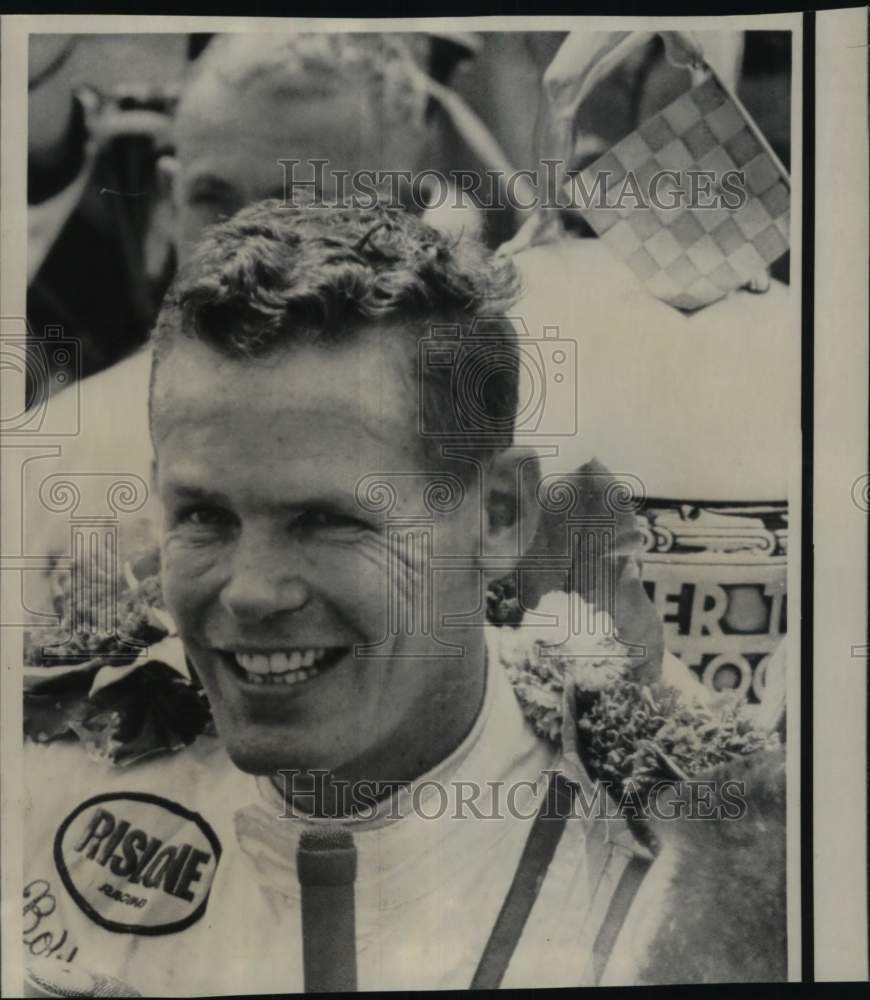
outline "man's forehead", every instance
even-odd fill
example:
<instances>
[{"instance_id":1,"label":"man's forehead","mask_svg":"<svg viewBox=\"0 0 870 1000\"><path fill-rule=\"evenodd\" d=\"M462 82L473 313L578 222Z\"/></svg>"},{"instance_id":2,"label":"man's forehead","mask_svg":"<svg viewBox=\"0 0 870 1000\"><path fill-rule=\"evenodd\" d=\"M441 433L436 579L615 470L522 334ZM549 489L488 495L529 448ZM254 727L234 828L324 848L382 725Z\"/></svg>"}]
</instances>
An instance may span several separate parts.
<instances>
[{"instance_id":1,"label":"man's forehead","mask_svg":"<svg viewBox=\"0 0 870 1000\"><path fill-rule=\"evenodd\" d=\"M227 163L243 163L260 174L277 170L277 159L328 160L330 170L391 169L414 169L425 134L421 124L404 120L384 121L385 110L376 90L369 85L325 87L320 73L313 82L271 70L263 75L254 74L237 84L230 84L217 70L206 69L186 89L176 115L175 144L185 169L203 155L218 156ZM300 169L300 179L312 176L312 168Z\"/></svg>"},{"instance_id":2,"label":"man's forehead","mask_svg":"<svg viewBox=\"0 0 870 1000\"><path fill-rule=\"evenodd\" d=\"M180 338L158 362L152 396L152 423L156 445L171 432L210 430L219 437L222 428L255 434L259 431L281 438L303 430L314 446L319 438L335 440L340 430L347 448L366 437L387 450L416 449L417 393L408 356L409 347L378 331L350 335L346 341L337 344L293 345L254 359L229 357L196 340Z\"/></svg>"},{"instance_id":3,"label":"man's forehead","mask_svg":"<svg viewBox=\"0 0 870 1000\"><path fill-rule=\"evenodd\" d=\"M235 81L225 67L208 66L189 83L182 96L177 112L178 138L182 141L189 128L201 125L223 132L280 125L282 130L295 121L309 117L306 113L309 108L319 109L327 104L334 114L343 108L358 112L363 92L324 86L322 82L307 81L303 76L282 75L274 69L267 73L251 73L241 80ZM256 116L239 118L226 112L228 107L236 109L260 109ZM321 131L329 127L330 119L320 122Z\"/></svg>"}]
</instances>

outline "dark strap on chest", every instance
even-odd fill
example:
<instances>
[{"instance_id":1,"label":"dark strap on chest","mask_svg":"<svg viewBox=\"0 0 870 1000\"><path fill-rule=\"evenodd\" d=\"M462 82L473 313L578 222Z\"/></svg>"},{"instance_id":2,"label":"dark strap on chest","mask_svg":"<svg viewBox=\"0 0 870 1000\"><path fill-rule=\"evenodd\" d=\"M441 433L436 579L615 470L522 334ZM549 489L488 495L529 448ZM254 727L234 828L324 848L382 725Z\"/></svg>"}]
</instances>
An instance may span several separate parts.
<instances>
[{"instance_id":1,"label":"dark strap on chest","mask_svg":"<svg viewBox=\"0 0 870 1000\"><path fill-rule=\"evenodd\" d=\"M512 882L470 985L471 989L496 989L500 985L523 931L563 832L571 809L572 792L570 786L563 776L555 772L550 777L546 795L533 824Z\"/></svg>"},{"instance_id":2,"label":"dark strap on chest","mask_svg":"<svg viewBox=\"0 0 870 1000\"><path fill-rule=\"evenodd\" d=\"M512 882L471 982L470 989L496 989L500 986L534 905L571 813L573 793L570 783L559 772L552 772L545 798L534 821ZM651 863L647 858L636 856L629 860L619 880L593 945L592 958L595 983L599 981L637 890Z\"/></svg>"},{"instance_id":3,"label":"dark strap on chest","mask_svg":"<svg viewBox=\"0 0 870 1000\"><path fill-rule=\"evenodd\" d=\"M640 885L649 868L651 861L641 856L635 856L628 861L614 892L606 914L595 940L592 958L595 985L599 983L605 969L617 937Z\"/></svg>"}]
</instances>

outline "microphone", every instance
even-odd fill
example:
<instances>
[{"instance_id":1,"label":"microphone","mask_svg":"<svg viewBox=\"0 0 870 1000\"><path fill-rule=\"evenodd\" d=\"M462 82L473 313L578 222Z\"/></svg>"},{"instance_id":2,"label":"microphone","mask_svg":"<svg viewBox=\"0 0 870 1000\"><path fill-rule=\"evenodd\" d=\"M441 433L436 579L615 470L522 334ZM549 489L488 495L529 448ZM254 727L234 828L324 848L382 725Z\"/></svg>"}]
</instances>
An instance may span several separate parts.
<instances>
[{"instance_id":1,"label":"microphone","mask_svg":"<svg viewBox=\"0 0 870 1000\"><path fill-rule=\"evenodd\" d=\"M357 865L357 854L351 834L345 830L304 831L301 835L297 852L297 873L301 888L301 901L304 979L304 992L327 992L356 991L357 984L354 888Z\"/></svg>"}]
</instances>

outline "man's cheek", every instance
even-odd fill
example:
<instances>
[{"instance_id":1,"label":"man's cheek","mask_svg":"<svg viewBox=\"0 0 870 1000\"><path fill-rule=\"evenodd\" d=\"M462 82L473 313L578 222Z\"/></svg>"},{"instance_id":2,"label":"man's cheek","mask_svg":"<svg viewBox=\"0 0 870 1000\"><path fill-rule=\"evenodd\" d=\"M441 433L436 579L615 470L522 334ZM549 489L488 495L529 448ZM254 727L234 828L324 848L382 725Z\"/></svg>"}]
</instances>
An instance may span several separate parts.
<instances>
[{"instance_id":1,"label":"man's cheek","mask_svg":"<svg viewBox=\"0 0 870 1000\"><path fill-rule=\"evenodd\" d=\"M483 607L484 595L484 585L478 570L466 568L451 568L440 570L433 575L431 590L433 605L437 609L444 620L473 619L477 620Z\"/></svg>"},{"instance_id":2,"label":"man's cheek","mask_svg":"<svg viewBox=\"0 0 870 1000\"><path fill-rule=\"evenodd\" d=\"M386 586L389 560L385 549L379 542L369 541L355 547L352 556L344 558L340 568L336 567L337 571L329 574L332 584L331 590L343 616L351 620L359 633L369 639L382 632L388 604Z\"/></svg>"},{"instance_id":3,"label":"man's cheek","mask_svg":"<svg viewBox=\"0 0 870 1000\"><path fill-rule=\"evenodd\" d=\"M191 538L188 534L181 532L169 532L164 537L161 553L161 560L164 573L170 573L177 578L200 578L210 573L227 560L227 547L211 536L200 538Z\"/></svg>"},{"instance_id":4,"label":"man's cheek","mask_svg":"<svg viewBox=\"0 0 870 1000\"><path fill-rule=\"evenodd\" d=\"M340 606L343 615L352 620L358 631L370 640L377 640L396 630L400 622L408 621L410 609L417 606L428 590L430 568L425 554L427 546L410 537L411 533L398 533L392 538L381 537L363 542L354 547L352 557L345 559L342 564L330 567L332 599Z\"/></svg>"},{"instance_id":5,"label":"man's cheek","mask_svg":"<svg viewBox=\"0 0 870 1000\"><path fill-rule=\"evenodd\" d=\"M162 552L162 575L164 599L168 609L182 629L196 609L205 603L216 585L211 579L211 571L215 568L216 560L212 553L168 539Z\"/></svg>"}]
</instances>

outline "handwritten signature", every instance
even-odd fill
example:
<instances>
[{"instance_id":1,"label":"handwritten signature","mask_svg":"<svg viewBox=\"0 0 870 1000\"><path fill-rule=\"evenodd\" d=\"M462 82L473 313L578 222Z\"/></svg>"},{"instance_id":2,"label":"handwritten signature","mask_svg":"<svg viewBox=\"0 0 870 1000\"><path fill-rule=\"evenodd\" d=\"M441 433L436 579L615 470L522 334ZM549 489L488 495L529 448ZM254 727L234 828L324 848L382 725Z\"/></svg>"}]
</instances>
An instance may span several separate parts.
<instances>
[{"instance_id":1,"label":"handwritten signature","mask_svg":"<svg viewBox=\"0 0 870 1000\"><path fill-rule=\"evenodd\" d=\"M40 930L43 921L55 912L58 903L49 883L46 879L37 878L32 880L25 886L23 894L24 900L23 915L24 919L23 940L26 949L34 956L48 957L53 955L60 960L71 962L79 949L75 945L65 954L61 949L67 946L68 932L65 928L60 933L44 928Z\"/></svg>"}]
</instances>

